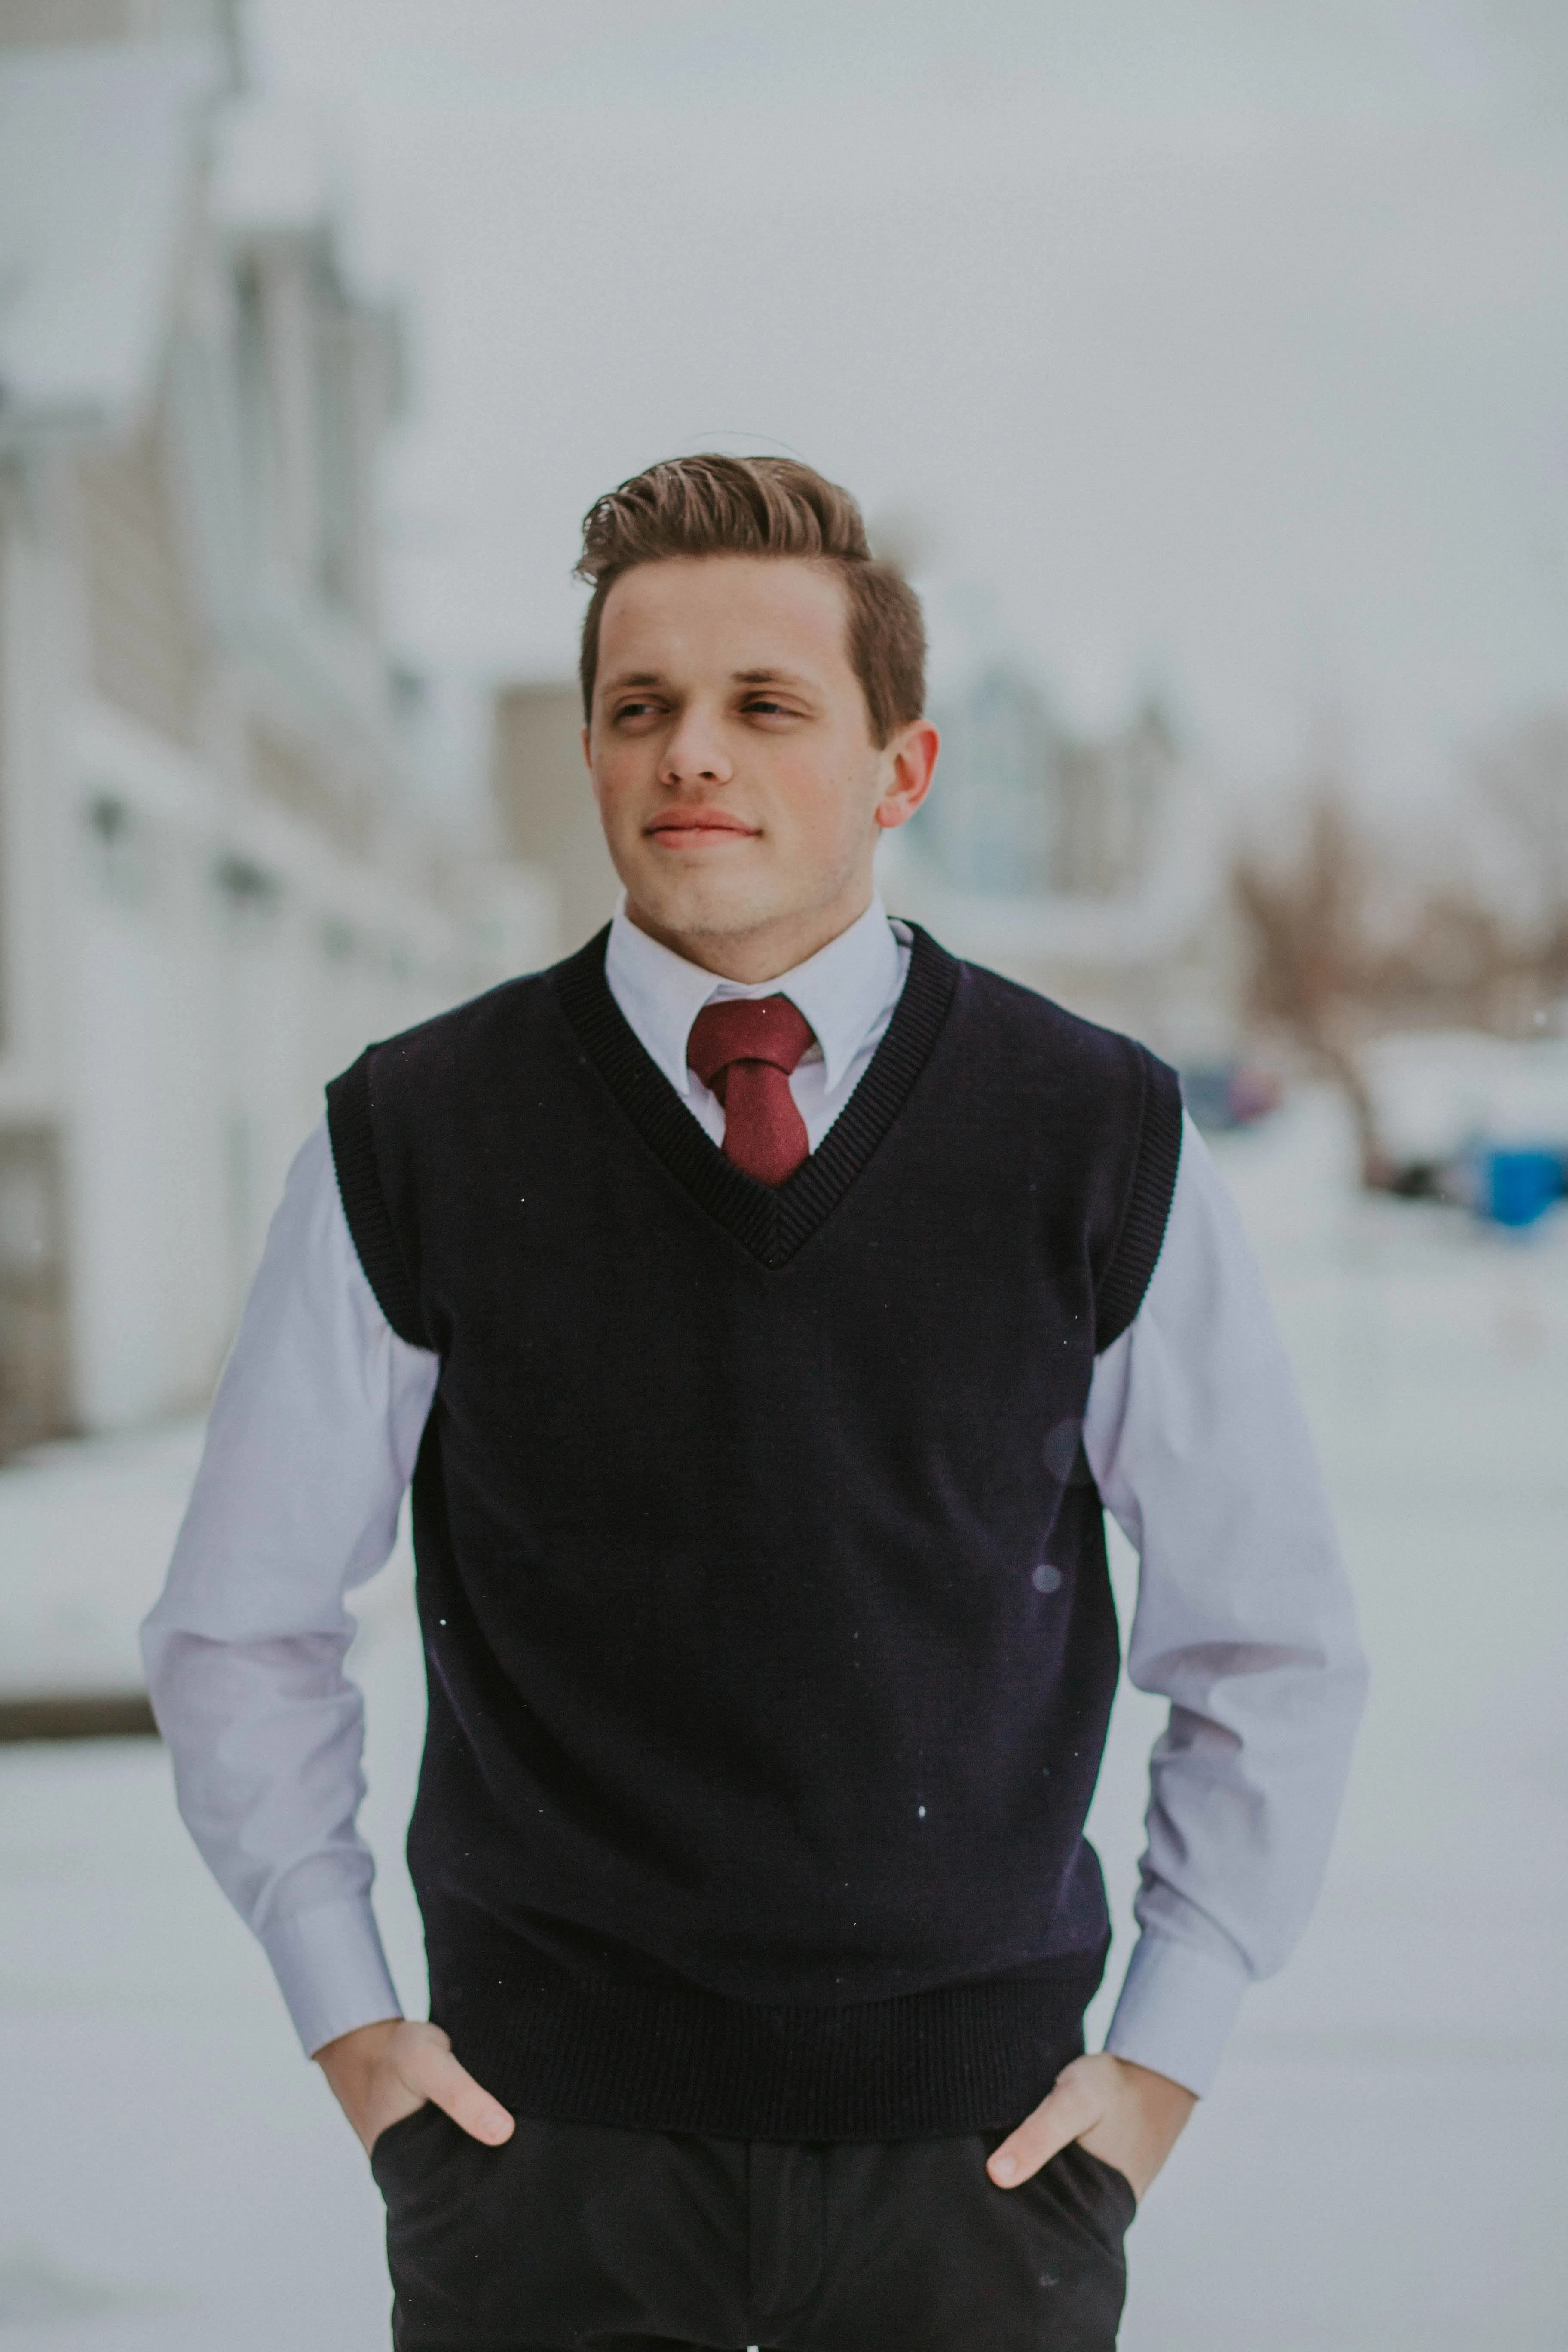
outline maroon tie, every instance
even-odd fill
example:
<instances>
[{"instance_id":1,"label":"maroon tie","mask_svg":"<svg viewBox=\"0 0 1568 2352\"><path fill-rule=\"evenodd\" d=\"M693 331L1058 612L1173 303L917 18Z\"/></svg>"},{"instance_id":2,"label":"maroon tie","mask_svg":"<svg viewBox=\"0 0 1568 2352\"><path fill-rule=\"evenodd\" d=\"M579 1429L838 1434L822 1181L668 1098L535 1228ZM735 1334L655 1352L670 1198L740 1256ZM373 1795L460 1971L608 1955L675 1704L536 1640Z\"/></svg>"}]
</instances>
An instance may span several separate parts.
<instances>
[{"instance_id":1,"label":"maroon tie","mask_svg":"<svg viewBox=\"0 0 1568 2352\"><path fill-rule=\"evenodd\" d=\"M807 1130L790 1090L789 1076L814 1040L814 1032L796 1006L784 995L763 999L732 999L708 1003L697 1016L689 1037L688 1064L716 1095L726 1112L723 1149L726 1156L750 1176L773 1186L785 1181L809 1155Z\"/></svg>"}]
</instances>

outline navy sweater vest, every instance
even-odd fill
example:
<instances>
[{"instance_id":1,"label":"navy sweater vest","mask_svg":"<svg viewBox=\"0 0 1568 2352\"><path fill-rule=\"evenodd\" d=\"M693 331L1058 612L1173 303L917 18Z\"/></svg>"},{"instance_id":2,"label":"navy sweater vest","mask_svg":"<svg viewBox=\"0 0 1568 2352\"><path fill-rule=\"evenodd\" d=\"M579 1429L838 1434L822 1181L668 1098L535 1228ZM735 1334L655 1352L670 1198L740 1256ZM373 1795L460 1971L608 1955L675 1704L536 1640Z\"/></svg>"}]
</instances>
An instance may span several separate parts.
<instances>
[{"instance_id":1,"label":"navy sweater vest","mask_svg":"<svg viewBox=\"0 0 1568 2352\"><path fill-rule=\"evenodd\" d=\"M642 1048L606 986L604 934L575 956L372 1049L328 1090L332 1148L350 1231L388 1322L442 1362L414 1483L414 1523L430 1719L408 1853L426 1922L433 2009L464 2063L514 2110L583 2122L771 2138L885 2138L1005 2127L1020 2119L1077 2049L1108 1938L1100 1871L1082 1835L1119 1668L1100 1507L1079 1434L1095 1360L1135 1315L1160 1249L1181 1147L1177 1082L1147 1051L946 952L917 930L907 986L872 1064L819 1150L776 1191L728 1163Z\"/></svg>"}]
</instances>

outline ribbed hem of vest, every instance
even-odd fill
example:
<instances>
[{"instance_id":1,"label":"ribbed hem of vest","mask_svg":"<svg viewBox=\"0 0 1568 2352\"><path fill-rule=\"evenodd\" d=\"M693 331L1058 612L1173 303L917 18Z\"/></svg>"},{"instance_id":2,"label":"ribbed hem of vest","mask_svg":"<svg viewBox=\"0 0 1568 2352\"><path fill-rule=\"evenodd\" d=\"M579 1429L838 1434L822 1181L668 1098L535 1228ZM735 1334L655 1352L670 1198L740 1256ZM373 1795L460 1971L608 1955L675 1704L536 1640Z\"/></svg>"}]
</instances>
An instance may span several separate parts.
<instances>
[{"instance_id":1,"label":"ribbed hem of vest","mask_svg":"<svg viewBox=\"0 0 1568 2352\"><path fill-rule=\"evenodd\" d=\"M1064 1958L1060 1976L1010 1976L845 2008L752 2006L705 1994L584 1979L505 1995L470 1981L438 2017L461 2063L513 2112L556 2120L648 2131L690 2132L768 2140L892 2140L1010 2129L1042 2100L1064 2064L1083 2051L1082 2015L1102 1976L1104 1953Z\"/></svg>"}]
</instances>

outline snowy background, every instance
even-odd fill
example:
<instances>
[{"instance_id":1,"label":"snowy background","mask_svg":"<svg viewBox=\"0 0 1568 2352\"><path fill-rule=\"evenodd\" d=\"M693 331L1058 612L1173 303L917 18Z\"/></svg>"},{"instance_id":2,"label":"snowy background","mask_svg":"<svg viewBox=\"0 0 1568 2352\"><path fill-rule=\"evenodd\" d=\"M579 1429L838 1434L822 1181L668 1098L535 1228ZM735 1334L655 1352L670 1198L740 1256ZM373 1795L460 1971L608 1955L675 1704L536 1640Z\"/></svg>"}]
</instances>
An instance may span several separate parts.
<instances>
[{"instance_id":1,"label":"snowy background","mask_svg":"<svg viewBox=\"0 0 1568 2352\"><path fill-rule=\"evenodd\" d=\"M1264 1261L1303 1383L1341 1518L1375 1672L1372 1700L1326 1894L1301 1951L1283 1978L1252 1994L1224 2073L1132 2231L1126 2347L1136 2352L1558 2352L1567 2305L1568 2040L1561 2012L1566 1753L1561 1685L1568 1623L1564 1425L1568 1396L1568 1211L1520 1242L1447 1209L1359 1195L1333 1102L1304 1091L1270 1124L1217 1147ZM379 2201L356 2145L296 2046L261 1958L205 1875L174 1816L164 1755L152 1741L0 1748L0 2070L7 2090L0 2162L0 2347L22 2352L377 2352L387 2339ZM51 1449L0 1473L0 1633L7 1688L105 1685L132 1671L134 1622L154 1593L200 1439L193 1427L151 1439ZM423 1995L417 1925L398 1849L416 1771L423 1698L405 1558L368 1589L355 1664L370 1704L368 1825L381 1860L380 1912L408 2004ZM1160 1710L1125 1690L1093 1822L1120 1910L1111 1985L1124 1956L1147 1753ZM1117 1562L1124 1608L1136 1567Z\"/></svg>"}]
</instances>

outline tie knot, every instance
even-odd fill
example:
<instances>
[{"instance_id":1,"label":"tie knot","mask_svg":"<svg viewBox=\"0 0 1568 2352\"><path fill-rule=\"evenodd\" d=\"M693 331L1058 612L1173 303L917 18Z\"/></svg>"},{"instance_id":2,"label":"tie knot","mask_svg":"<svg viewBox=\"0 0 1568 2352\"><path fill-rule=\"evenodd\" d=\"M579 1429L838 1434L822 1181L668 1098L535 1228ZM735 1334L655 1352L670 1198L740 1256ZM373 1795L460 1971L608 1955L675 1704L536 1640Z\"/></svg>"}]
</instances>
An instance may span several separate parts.
<instances>
[{"instance_id":1,"label":"tie knot","mask_svg":"<svg viewBox=\"0 0 1568 2352\"><path fill-rule=\"evenodd\" d=\"M761 1062L789 1076L815 1039L808 1021L789 998L781 994L763 999L730 999L709 1003L699 1013L690 1030L687 1061L704 1085L712 1087L715 1077L735 1062Z\"/></svg>"}]
</instances>

